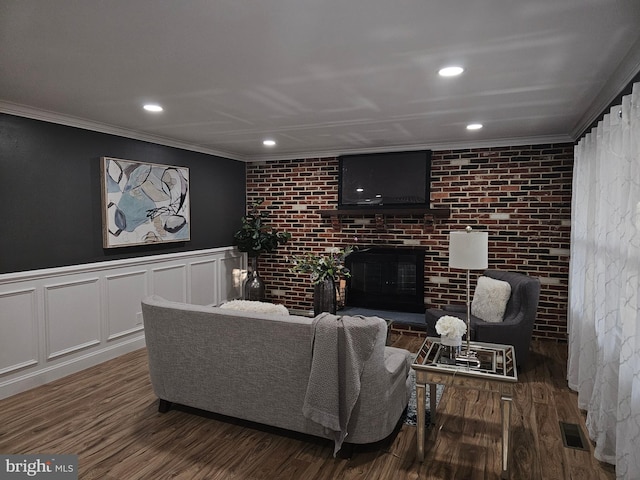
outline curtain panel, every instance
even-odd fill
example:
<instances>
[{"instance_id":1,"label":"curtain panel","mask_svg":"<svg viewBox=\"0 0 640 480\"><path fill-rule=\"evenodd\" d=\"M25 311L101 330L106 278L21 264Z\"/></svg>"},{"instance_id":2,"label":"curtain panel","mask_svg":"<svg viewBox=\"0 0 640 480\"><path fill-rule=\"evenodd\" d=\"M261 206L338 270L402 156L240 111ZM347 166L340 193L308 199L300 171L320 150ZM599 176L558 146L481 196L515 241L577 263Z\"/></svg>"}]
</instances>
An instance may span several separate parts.
<instances>
[{"instance_id":1,"label":"curtain panel","mask_svg":"<svg viewBox=\"0 0 640 480\"><path fill-rule=\"evenodd\" d=\"M595 455L598 460L615 464L617 479L640 479L640 341L640 313L639 309L640 279L640 82L633 86L632 94L624 97L622 105L612 108L602 121L576 145L573 183L568 321L569 330L568 381L570 388L578 392L578 406L587 412L586 424L589 436L595 443Z\"/></svg>"}]
</instances>

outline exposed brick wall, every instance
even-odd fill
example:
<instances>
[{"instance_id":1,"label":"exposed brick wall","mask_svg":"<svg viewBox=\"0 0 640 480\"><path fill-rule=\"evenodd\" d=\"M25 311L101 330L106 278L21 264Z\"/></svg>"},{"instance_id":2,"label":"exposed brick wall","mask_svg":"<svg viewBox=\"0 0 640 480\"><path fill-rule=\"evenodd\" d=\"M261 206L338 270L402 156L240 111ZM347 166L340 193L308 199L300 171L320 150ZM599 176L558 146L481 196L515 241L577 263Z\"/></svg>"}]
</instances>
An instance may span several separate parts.
<instances>
[{"instance_id":1,"label":"exposed brick wall","mask_svg":"<svg viewBox=\"0 0 640 480\"><path fill-rule=\"evenodd\" d=\"M465 303L466 277L464 272L450 270L448 266L448 231L469 226L481 226L489 231L489 268L519 271L541 278L542 288L534 337L566 340L571 199L573 152L573 144L555 144L439 151L434 151L432 157L431 208L451 207L450 218L437 219L432 226L426 225L423 216L385 216L385 231L377 230L374 217L365 215L343 218L339 230L334 229L330 220L321 218L317 210L337 208L338 160L333 158L272 161L247 164L247 204L262 196L273 226L292 233L292 240L274 253L259 258L259 270L267 285L267 295L270 300L297 309L311 309L313 289L309 279L289 272L288 256L311 251L321 253L334 246L422 246L426 248L425 271L425 305L436 307L449 303ZM474 286L479 272L472 272L470 281Z\"/></svg>"}]
</instances>

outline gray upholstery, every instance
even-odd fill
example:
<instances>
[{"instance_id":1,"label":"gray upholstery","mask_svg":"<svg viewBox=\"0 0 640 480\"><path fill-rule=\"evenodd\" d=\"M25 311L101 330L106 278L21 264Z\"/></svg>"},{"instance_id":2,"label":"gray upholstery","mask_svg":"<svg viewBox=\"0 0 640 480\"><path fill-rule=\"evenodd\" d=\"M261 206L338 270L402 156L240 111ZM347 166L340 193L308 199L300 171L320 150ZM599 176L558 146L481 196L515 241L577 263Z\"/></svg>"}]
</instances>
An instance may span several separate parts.
<instances>
[{"instance_id":1,"label":"gray upholstery","mask_svg":"<svg viewBox=\"0 0 640 480\"><path fill-rule=\"evenodd\" d=\"M377 338L384 333L386 337L386 324L376 317L338 316L325 312L315 317L313 324L314 333L311 370L302 411L304 416L335 432L334 438L335 444L334 455L339 450L348 432L347 428L353 408L359 397L361 385L360 379L366 362L373 352Z\"/></svg>"},{"instance_id":2,"label":"gray upholstery","mask_svg":"<svg viewBox=\"0 0 640 480\"><path fill-rule=\"evenodd\" d=\"M151 381L155 394L162 400L255 422L331 439L331 432L325 432L321 426L305 417L302 411L310 373L312 356L312 319L293 315L260 314L171 302L153 295L142 300L142 307ZM411 362L408 350L385 346L386 336L386 322L371 316L370 321L381 322L373 351L363 368L360 393L348 425L346 443L361 444L375 442L385 438L392 433L408 403L411 384L408 376Z\"/></svg>"},{"instance_id":3,"label":"gray upholstery","mask_svg":"<svg viewBox=\"0 0 640 480\"><path fill-rule=\"evenodd\" d=\"M471 315L471 340L482 342L514 345L516 354L516 362L519 367L524 366L528 360L530 344L539 301L540 283L538 279L521 273L498 270L486 270L483 275L499 280L508 282L511 286L511 295L507 304L503 321L498 323L489 323ZM435 329L436 322L442 315L454 315L466 321L466 304L461 305L449 305L441 309L427 309L425 316L428 336L439 336Z\"/></svg>"}]
</instances>

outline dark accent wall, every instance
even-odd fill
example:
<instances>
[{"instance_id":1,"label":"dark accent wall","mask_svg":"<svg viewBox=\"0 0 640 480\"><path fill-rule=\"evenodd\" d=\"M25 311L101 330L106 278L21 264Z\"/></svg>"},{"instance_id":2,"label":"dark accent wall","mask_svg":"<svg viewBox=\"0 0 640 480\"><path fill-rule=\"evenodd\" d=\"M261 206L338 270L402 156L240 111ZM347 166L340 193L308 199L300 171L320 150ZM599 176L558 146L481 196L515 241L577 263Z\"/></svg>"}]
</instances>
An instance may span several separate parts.
<instances>
[{"instance_id":1,"label":"dark accent wall","mask_svg":"<svg viewBox=\"0 0 640 480\"><path fill-rule=\"evenodd\" d=\"M234 232L240 227L240 219L245 212L245 163L224 158L117 136L5 114L0 114L0 241L0 273L6 273L158 254L205 249L232 245ZM108 249L102 249L101 193L100 186L100 158L104 156L186 167L190 168L191 240L186 242Z\"/></svg>"}]
</instances>

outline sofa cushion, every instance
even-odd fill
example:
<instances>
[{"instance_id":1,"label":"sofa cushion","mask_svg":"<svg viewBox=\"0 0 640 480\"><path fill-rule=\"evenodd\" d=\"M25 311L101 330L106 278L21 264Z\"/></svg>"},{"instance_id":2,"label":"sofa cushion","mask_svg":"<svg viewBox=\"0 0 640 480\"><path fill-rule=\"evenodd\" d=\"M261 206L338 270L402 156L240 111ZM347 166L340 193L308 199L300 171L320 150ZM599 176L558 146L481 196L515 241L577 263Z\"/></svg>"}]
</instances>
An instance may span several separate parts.
<instances>
[{"instance_id":1,"label":"sofa cushion","mask_svg":"<svg viewBox=\"0 0 640 480\"><path fill-rule=\"evenodd\" d=\"M239 311L260 313L273 314L289 315L288 309L283 305L278 305L266 302L242 300L232 300L221 305L220 308Z\"/></svg>"},{"instance_id":2,"label":"sofa cushion","mask_svg":"<svg viewBox=\"0 0 640 480\"><path fill-rule=\"evenodd\" d=\"M484 276L480 276L473 297L471 308L472 315L491 323L501 322L504 317L505 310L511 294L511 285L507 282L498 280Z\"/></svg>"}]
</instances>

